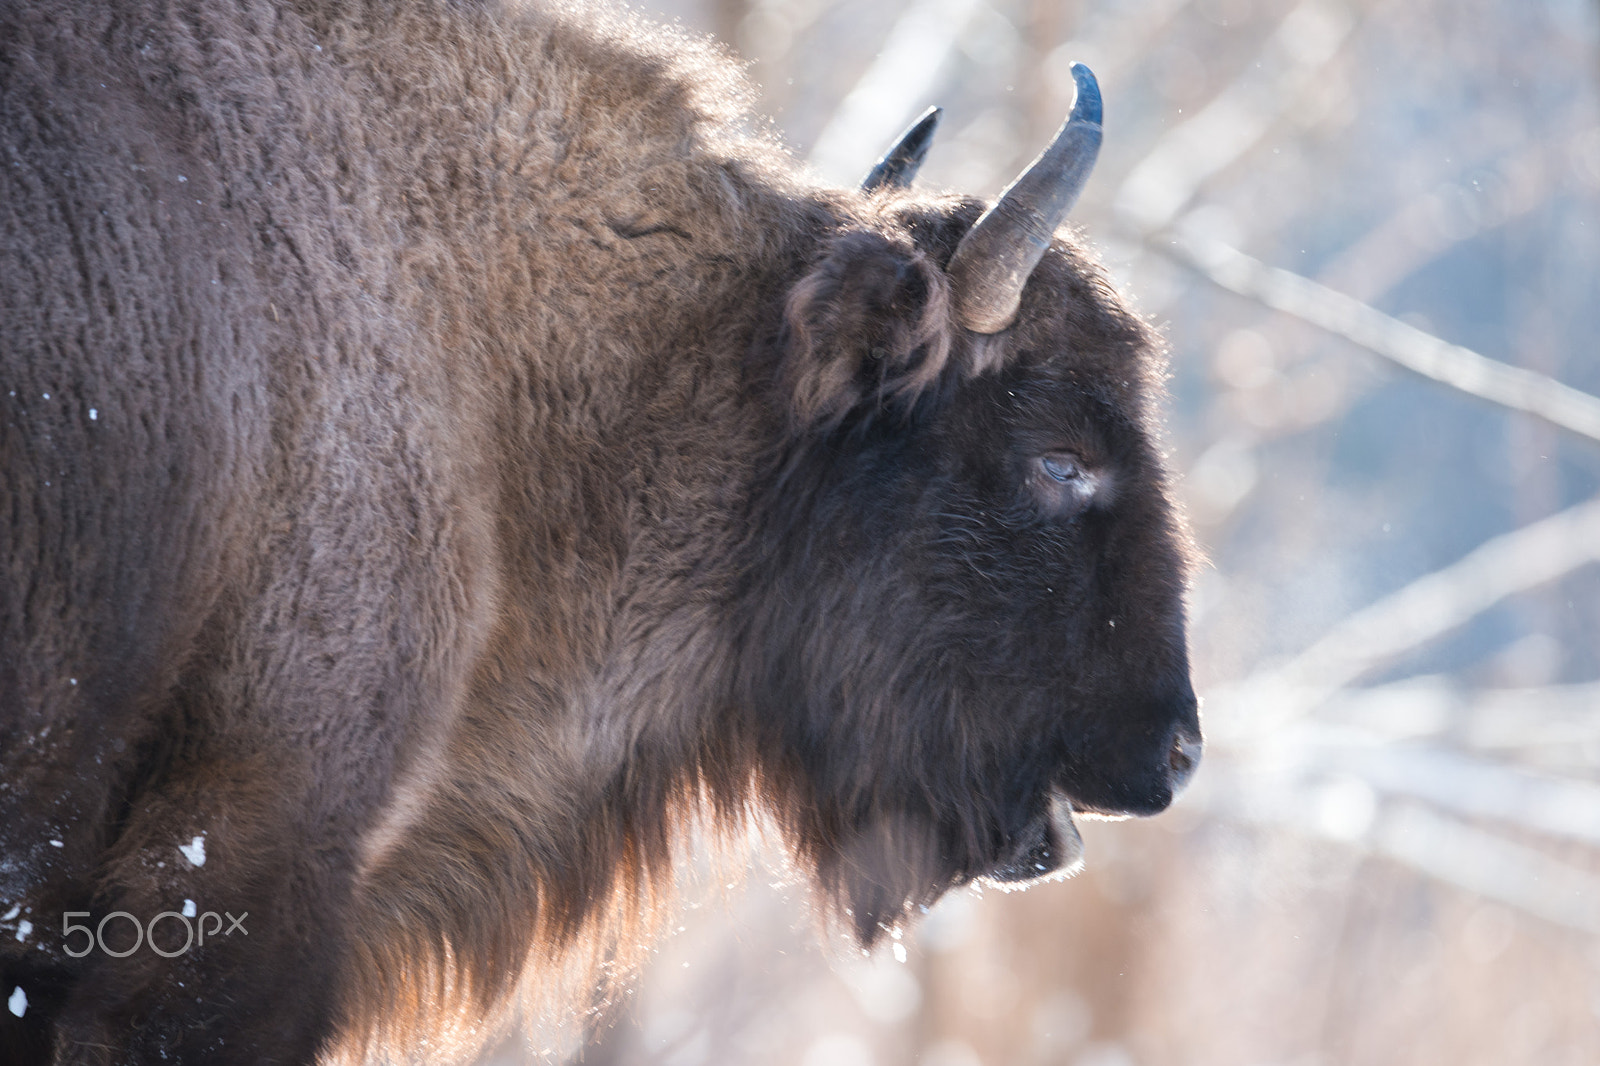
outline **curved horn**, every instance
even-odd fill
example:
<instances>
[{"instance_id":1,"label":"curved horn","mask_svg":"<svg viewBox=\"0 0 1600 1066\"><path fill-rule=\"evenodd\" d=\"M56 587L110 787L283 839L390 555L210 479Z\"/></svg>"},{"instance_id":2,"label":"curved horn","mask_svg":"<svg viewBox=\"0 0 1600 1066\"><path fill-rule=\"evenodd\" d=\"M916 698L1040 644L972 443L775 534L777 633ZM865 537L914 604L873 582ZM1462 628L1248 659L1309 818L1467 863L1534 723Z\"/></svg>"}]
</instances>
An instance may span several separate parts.
<instances>
[{"instance_id":1,"label":"curved horn","mask_svg":"<svg viewBox=\"0 0 1600 1066\"><path fill-rule=\"evenodd\" d=\"M1087 66L1076 63L1070 68L1078 90L1074 107L1050 145L1002 193L998 201L981 216L961 242L947 267L956 301L956 314L962 326L987 335L1004 329L1014 321L1025 284L1064 218L1079 196L1096 159L1102 138L1102 103L1097 81Z\"/></svg>"},{"instance_id":2,"label":"curved horn","mask_svg":"<svg viewBox=\"0 0 1600 1066\"><path fill-rule=\"evenodd\" d=\"M930 107L905 130L865 177L861 185L862 191L871 192L886 186L898 188L908 187L923 163L942 113L939 107Z\"/></svg>"}]
</instances>

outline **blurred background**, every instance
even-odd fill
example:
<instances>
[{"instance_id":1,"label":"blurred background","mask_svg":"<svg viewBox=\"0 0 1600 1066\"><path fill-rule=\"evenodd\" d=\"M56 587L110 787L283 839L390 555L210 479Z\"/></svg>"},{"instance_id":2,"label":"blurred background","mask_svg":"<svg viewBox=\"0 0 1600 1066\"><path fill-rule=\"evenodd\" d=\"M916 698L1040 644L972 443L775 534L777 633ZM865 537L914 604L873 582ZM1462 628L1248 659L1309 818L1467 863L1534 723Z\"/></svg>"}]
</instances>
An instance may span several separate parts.
<instances>
[{"instance_id":1,"label":"blurred background","mask_svg":"<svg viewBox=\"0 0 1600 1066\"><path fill-rule=\"evenodd\" d=\"M947 897L920 927L868 959L812 922L804 889L759 866L735 888L705 869L676 935L662 942L625 1003L593 1021L584 1064L839 1066L1385 1066L1600 1062L1600 400L1600 2L1568 0L645 0L647 14L720 38L745 59L785 140L826 179L853 183L924 106L942 104L945 121L918 184L992 196L1043 146L1072 103L1071 61L1094 68L1106 95L1106 147L1074 222L1173 349L1168 446L1207 563L1192 593L1192 643L1209 747L1198 781L1170 812L1148 822L1085 825L1087 872L1016 895L971 889ZM530 1049L507 1044L493 1061L520 1062Z\"/></svg>"}]
</instances>

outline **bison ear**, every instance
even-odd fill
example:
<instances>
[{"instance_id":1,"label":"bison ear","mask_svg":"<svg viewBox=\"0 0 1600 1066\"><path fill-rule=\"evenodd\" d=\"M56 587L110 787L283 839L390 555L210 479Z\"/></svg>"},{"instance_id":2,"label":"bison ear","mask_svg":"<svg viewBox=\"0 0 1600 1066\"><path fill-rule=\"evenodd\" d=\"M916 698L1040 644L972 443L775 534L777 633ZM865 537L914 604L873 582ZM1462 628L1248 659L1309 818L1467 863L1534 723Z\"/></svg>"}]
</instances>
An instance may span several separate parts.
<instances>
[{"instance_id":1,"label":"bison ear","mask_svg":"<svg viewBox=\"0 0 1600 1066\"><path fill-rule=\"evenodd\" d=\"M854 409L907 413L942 375L949 360L953 330L948 283L943 272L916 247L872 231L851 231L832 239L824 257L789 291L782 334L780 381L798 425L832 428Z\"/></svg>"}]
</instances>

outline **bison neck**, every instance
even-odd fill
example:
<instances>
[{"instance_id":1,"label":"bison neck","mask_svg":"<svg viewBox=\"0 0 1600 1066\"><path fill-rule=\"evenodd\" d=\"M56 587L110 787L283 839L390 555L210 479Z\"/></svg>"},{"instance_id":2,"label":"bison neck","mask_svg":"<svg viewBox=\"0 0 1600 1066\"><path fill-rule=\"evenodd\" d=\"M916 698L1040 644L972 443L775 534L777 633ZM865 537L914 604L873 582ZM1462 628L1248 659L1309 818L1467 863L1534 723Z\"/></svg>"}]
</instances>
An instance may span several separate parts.
<instances>
[{"instance_id":1,"label":"bison neck","mask_svg":"<svg viewBox=\"0 0 1600 1066\"><path fill-rule=\"evenodd\" d=\"M746 354L779 320L786 289L841 208L832 198L797 187L776 147L738 132L716 96L725 70L705 89L691 88L699 53L675 53L654 67L634 49L608 52L597 36L530 17L522 46L561 68L507 93L510 102L464 116L461 101L474 99L440 63L437 29L396 28L397 40L371 41L356 72L407 114L385 126L424 134L380 148L369 163L399 248L392 261L373 264L370 286L434 364L439 408L458 429L452 467L483 490L470 504L481 598L446 723L410 753L386 813L366 836L361 884L366 973L392 968L384 954L422 929L441 930L450 956L474 972L474 987L490 1000L536 942L561 945L584 933L625 944L660 878L702 782L732 809L748 781L715 778L716 767L749 764L731 751L743 741L722 731L733 686L728 605L739 582L750 496L779 428L746 379ZM453 881L420 879L440 869L483 872Z\"/></svg>"}]
</instances>

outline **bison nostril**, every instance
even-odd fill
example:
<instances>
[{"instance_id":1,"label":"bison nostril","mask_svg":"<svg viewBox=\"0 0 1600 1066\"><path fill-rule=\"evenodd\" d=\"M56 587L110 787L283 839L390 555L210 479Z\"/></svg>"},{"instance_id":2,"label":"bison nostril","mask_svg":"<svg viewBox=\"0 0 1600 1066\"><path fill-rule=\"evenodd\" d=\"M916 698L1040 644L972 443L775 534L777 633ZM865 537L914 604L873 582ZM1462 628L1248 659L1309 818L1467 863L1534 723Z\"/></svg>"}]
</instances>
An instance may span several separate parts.
<instances>
[{"instance_id":1,"label":"bison nostril","mask_svg":"<svg viewBox=\"0 0 1600 1066\"><path fill-rule=\"evenodd\" d=\"M1203 748L1203 743L1200 737L1179 731L1169 752L1169 785L1174 796L1181 792L1191 779L1199 764Z\"/></svg>"}]
</instances>

